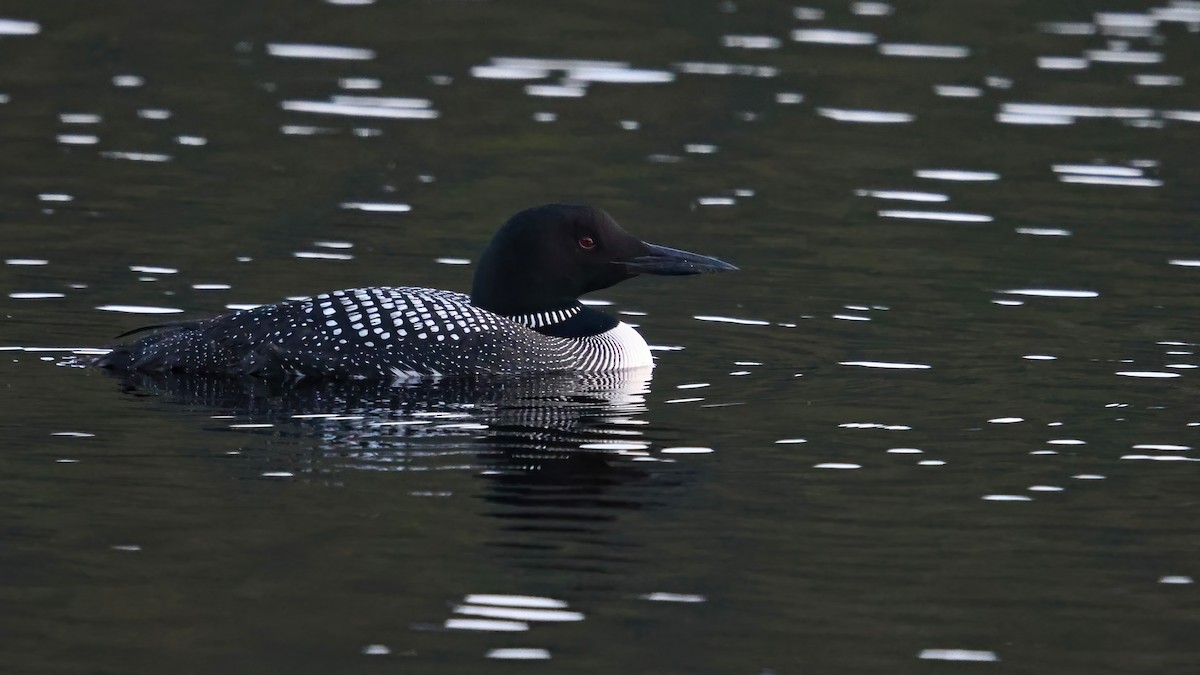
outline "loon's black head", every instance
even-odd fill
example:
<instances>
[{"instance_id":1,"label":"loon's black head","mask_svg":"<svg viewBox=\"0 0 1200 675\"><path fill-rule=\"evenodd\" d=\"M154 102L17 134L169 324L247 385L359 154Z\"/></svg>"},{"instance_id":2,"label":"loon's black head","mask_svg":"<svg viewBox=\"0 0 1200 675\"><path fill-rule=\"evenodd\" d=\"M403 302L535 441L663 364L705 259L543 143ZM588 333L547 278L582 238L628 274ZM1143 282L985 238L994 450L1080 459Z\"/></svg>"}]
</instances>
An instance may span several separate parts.
<instances>
[{"instance_id":1,"label":"loon's black head","mask_svg":"<svg viewBox=\"0 0 1200 675\"><path fill-rule=\"evenodd\" d=\"M581 295L608 287L640 274L685 275L738 269L715 258L646 243L626 232L603 210L586 205L564 204L547 204L522 211L511 217L494 236L483 253L476 271L471 296L474 305L496 313L510 316L551 310L571 306Z\"/></svg>"}]
</instances>

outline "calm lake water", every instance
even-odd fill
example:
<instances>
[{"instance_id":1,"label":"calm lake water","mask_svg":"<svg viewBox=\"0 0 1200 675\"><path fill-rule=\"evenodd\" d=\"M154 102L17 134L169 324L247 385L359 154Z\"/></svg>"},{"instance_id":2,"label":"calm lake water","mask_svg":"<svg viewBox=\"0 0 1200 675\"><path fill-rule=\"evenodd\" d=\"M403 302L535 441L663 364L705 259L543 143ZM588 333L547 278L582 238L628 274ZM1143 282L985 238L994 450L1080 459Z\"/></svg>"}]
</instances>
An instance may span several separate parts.
<instances>
[{"instance_id":1,"label":"calm lake water","mask_svg":"<svg viewBox=\"0 0 1200 675\"><path fill-rule=\"evenodd\" d=\"M754 2L269 0L255 3L60 3L0 1L0 510L0 659L10 673L567 673L1200 673L1200 526L1196 517L1200 428L1196 323L1200 312L1200 2ZM742 272L701 278L631 280L594 298L643 331L659 359L651 374L441 382L415 387L280 387L182 378L125 380L63 363L71 348L99 348L134 326L360 285L419 285L468 291L473 262L495 228L517 209L552 200L591 201L646 240L727 258Z\"/></svg>"}]
</instances>

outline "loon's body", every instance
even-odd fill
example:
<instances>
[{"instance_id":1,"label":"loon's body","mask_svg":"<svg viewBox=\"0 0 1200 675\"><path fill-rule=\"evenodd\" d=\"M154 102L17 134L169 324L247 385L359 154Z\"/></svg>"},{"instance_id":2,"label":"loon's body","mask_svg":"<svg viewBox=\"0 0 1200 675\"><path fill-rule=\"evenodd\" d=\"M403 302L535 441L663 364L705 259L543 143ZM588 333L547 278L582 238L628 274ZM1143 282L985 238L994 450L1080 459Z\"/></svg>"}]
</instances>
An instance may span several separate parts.
<instances>
[{"instance_id":1,"label":"loon's body","mask_svg":"<svg viewBox=\"0 0 1200 675\"><path fill-rule=\"evenodd\" d=\"M626 233L604 211L586 206L554 204L521 211L500 228L480 260L471 295L417 287L373 287L343 290L203 319L140 329L157 331L98 359L96 365L116 370L255 376L277 379L309 377L409 380L422 377L568 371L597 372L653 365L647 342L632 327L578 301L579 295L610 286L640 273L688 274L737 268L716 259L649 244Z\"/></svg>"}]
</instances>

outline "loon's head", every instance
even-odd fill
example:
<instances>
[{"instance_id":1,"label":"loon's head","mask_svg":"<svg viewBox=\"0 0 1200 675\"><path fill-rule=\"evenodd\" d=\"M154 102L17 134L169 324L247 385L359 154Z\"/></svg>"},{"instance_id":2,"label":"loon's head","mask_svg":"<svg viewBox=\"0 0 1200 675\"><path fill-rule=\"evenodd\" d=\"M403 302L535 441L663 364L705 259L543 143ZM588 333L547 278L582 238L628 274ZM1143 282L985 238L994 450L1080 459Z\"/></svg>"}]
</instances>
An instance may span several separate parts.
<instances>
[{"instance_id":1,"label":"loon's head","mask_svg":"<svg viewBox=\"0 0 1200 675\"><path fill-rule=\"evenodd\" d=\"M605 211L591 206L571 204L548 204L524 210L511 217L494 236L482 255L475 274L471 297L474 305L496 313L510 316L557 309L573 305L581 295L608 287L640 274L685 275L738 269L719 259L647 243L623 230Z\"/></svg>"}]
</instances>

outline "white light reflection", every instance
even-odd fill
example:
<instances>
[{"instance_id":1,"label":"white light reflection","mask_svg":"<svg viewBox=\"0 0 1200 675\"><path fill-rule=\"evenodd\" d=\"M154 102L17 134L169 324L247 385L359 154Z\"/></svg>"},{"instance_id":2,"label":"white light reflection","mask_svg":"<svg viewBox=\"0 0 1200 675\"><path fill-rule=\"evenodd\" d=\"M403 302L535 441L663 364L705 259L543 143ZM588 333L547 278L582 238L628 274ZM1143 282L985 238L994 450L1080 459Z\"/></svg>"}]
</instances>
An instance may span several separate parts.
<instances>
[{"instance_id":1,"label":"white light reflection","mask_svg":"<svg viewBox=\"0 0 1200 675\"><path fill-rule=\"evenodd\" d=\"M988 223L993 222L994 218L986 214L963 213L958 212L919 211L907 210L882 210L877 213L881 217L902 219L970 223Z\"/></svg>"},{"instance_id":2,"label":"white light reflection","mask_svg":"<svg viewBox=\"0 0 1200 675\"><path fill-rule=\"evenodd\" d=\"M1092 62L1103 63L1150 64L1161 63L1164 59L1162 52L1103 49L1105 50L1085 50L1085 56Z\"/></svg>"},{"instance_id":3,"label":"white light reflection","mask_svg":"<svg viewBox=\"0 0 1200 675\"><path fill-rule=\"evenodd\" d=\"M448 629L505 632L521 632L529 630L529 626L526 622L498 620L452 618L444 621L444 627Z\"/></svg>"},{"instance_id":4,"label":"white light reflection","mask_svg":"<svg viewBox=\"0 0 1200 675\"><path fill-rule=\"evenodd\" d=\"M945 194L915 191L887 190L869 190L861 189L854 192L858 196L870 197L878 199L933 203L949 201L949 196Z\"/></svg>"},{"instance_id":5,"label":"white light reflection","mask_svg":"<svg viewBox=\"0 0 1200 675\"><path fill-rule=\"evenodd\" d=\"M521 621L568 622L582 621L585 617L581 612L559 609L550 609L515 607L476 605L457 605L453 611L458 614L488 618Z\"/></svg>"},{"instance_id":6,"label":"white light reflection","mask_svg":"<svg viewBox=\"0 0 1200 675\"><path fill-rule=\"evenodd\" d=\"M928 660L961 661L974 661L991 662L1000 661L995 652L983 650L953 649L924 649L919 653L918 658Z\"/></svg>"},{"instance_id":7,"label":"white light reflection","mask_svg":"<svg viewBox=\"0 0 1200 675\"><path fill-rule=\"evenodd\" d=\"M1101 176L1140 177L1144 173L1142 169L1131 167L1108 165L1074 164L1054 164L1051 169L1056 173L1079 174Z\"/></svg>"},{"instance_id":8,"label":"white light reflection","mask_svg":"<svg viewBox=\"0 0 1200 675\"><path fill-rule=\"evenodd\" d=\"M286 100L281 102L281 108L287 111L360 117L399 119L436 119L439 115L438 111L431 108L429 100L373 97L335 96L329 101L301 100Z\"/></svg>"},{"instance_id":9,"label":"white light reflection","mask_svg":"<svg viewBox=\"0 0 1200 675\"><path fill-rule=\"evenodd\" d=\"M1042 289L1038 288L1028 288L1024 289L1018 289L1000 290L996 292L1011 295L1053 298L1094 298L1099 297L1099 293L1095 291L1087 290Z\"/></svg>"},{"instance_id":10,"label":"white light reflection","mask_svg":"<svg viewBox=\"0 0 1200 675\"><path fill-rule=\"evenodd\" d=\"M651 601L664 602L698 603L707 601L705 596L697 594L688 594L665 592L654 592L640 595L639 599Z\"/></svg>"},{"instance_id":11,"label":"white light reflection","mask_svg":"<svg viewBox=\"0 0 1200 675\"><path fill-rule=\"evenodd\" d=\"M1000 179L1000 174L995 172L970 170L946 169L919 169L913 172L916 177L925 179L964 182L981 181L994 181Z\"/></svg>"},{"instance_id":12,"label":"white light reflection","mask_svg":"<svg viewBox=\"0 0 1200 675\"><path fill-rule=\"evenodd\" d=\"M1053 115L1011 113L1005 112L1000 112L995 114L995 119L998 123L1015 125L1036 126L1064 126L1074 124L1075 118L1069 116Z\"/></svg>"},{"instance_id":13,"label":"white light reflection","mask_svg":"<svg viewBox=\"0 0 1200 675\"><path fill-rule=\"evenodd\" d=\"M370 49L350 47L312 44L292 43L271 43L266 46L269 55L282 58L341 60L371 60L375 58L375 52Z\"/></svg>"},{"instance_id":14,"label":"white light reflection","mask_svg":"<svg viewBox=\"0 0 1200 675\"><path fill-rule=\"evenodd\" d=\"M700 62L683 62L674 64L675 69L687 74L725 76L742 76L768 78L777 76L780 72L778 68L772 66Z\"/></svg>"},{"instance_id":15,"label":"white light reflection","mask_svg":"<svg viewBox=\"0 0 1200 675\"><path fill-rule=\"evenodd\" d=\"M505 660L547 660L551 658L551 654L547 649L541 648L495 648L490 650L485 654L485 658Z\"/></svg>"},{"instance_id":16,"label":"white light reflection","mask_svg":"<svg viewBox=\"0 0 1200 675\"><path fill-rule=\"evenodd\" d=\"M105 158L149 162L166 162L172 159L171 155L161 153L157 153L126 151L103 151L100 155Z\"/></svg>"},{"instance_id":17,"label":"white light reflection","mask_svg":"<svg viewBox=\"0 0 1200 675\"><path fill-rule=\"evenodd\" d=\"M779 49L783 41L771 36L751 35L726 35L721 38L722 46L730 48L757 49Z\"/></svg>"},{"instance_id":18,"label":"white light reflection","mask_svg":"<svg viewBox=\"0 0 1200 675\"><path fill-rule=\"evenodd\" d=\"M579 98L586 95L586 87L579 85L544 85L526 85L524 90L527 95L537 97L564 98Z\"/></svg>"},{"instance_id":19,"label":"white light reflection","mask_svg":"<svg viewBox=\"0 0 1200 675\"><path fill-rule=\"evenodd\" d=\"M102 116L98 114L88 113L63 113L59 115L60 121L64 124L96 124L102 122Z\"/></svg>"},{"instance_id":20,"label":"white light reflection","mask_svg":"<svg viewBox=\"0 0 1200 675\"><path fill-rule=\"evenodd\" d=\"M1089 66L1089 62L1086 58L1075 57L1053 56L1038 56L1036 63L1038 68L1045 70L1086 70Z\"/></svg>"},{"instance_id":21,"label":"white light reflection","mask_svg":"<svg viewBox=\"0 0 1200 675\"><path fill-rule=\"evenodd\" d=\"M695 315L693 318L700 321L736 324L738 325L765 326L770 325L769 321L753 319L746 319L713 315Z\"/></svg>"},{"instance_id":22,"label":"white light reflection","mask_svg":"<svg viewBox=\"0 0 1200 675\"><path fill-rule=\"evenodd\" d=\"M1134 83L1139 86L1157 87L1168 86L1182 86L1184 83L1184 78L1176 75L1154 74L1136 74L1133 79Z\"/></svg>"},{"instance_id":23,"label":"white light reflection","mask_svg":"<svg viewBox=\"0 0 1200 675\"><path fill-rule=\"evenodd\" d=\"M99 136L88 134L61 134L56 136L56 140L61 144L68 145L92 145L99 142Z\"/></svg>"},{"instance_id":24,"label":"white light reflection","mask_svg":"<svg viewBox=\"0 0 1200 675\"><path fill-rule=\"evenodd\" d=\"M1072 231L1058 228L1039 228L1019 227L1014 230L1019 234L1035 236L1062 237L1072 236Z\"/></svg>"},{"instance_id":25,"label":"white light reflection","mask_svg":"<svg viewBox=\"0 0 1200 675\"><path fill-rule=\"evenodd\" d=\"M1163 118L1179 121L1200 122L1200 111L1174 110L1162 111Z\"/></svg>"},{"instance_id":26,"label":"white light reflection","mask_svg":"<svg viewBox=\"0 0 1200 675\"><path fill-rule=\"evenodd\" d=\"M851 4L851 12L856 15L861 16L869 16L874 17L889 16L893 13L894 9L890 4L884 2L870 1L859 1Z\"/></svg>"},{"instance_id":27,"label":"white light reflection","mask_svg":"<svg viewBox=\"0 0 1200 675\"><path fill-rule=\"evenodd\" d=\"M871 368L884 369L911 370L924 370L931 369L932 365L916 363L892 362L866 361L845 361L839 363L839 365Z\"/></svg>"},{"instance_id":28,"label":"white light reflection","mask_svg":"<svg viewBox=\"0 0 1200 675\"><path fill-rule=\"evenodd\" d=\"M412 210L411 205L402 203L368 202L346 202L339 205L343 209L377 213L405 213Z\"/></svg>"},{"instance_id":29,"label":"white light reflection","mask_svg":"<svg viewBox=\"0 0 1200 675\"><path fill-rule=\"evenodd\" d=\"M949 85L934 85L934 91L936 95L944 97L957 98L973 98L982 96L982 88L971 86Z\"/></svg>"},{"instance_id":30,"label":"white light reflection","mask_svg":"<svg viewBox=\"0 0 1200 675\"><path fill-rule=\"evenodd\" d=\"M1107 176L1066 174L1059 174L1059 180L1064 183L1132 187L1160 187L1164 184L1162 180L1150 178L1132 178Z\"/></svg>"},{"instance_id":31,"label":"white light reflection","mask_svg":"<svg viewBox=\"0 0 1200 675\"><path fill-rule=\"evenodd\" d=\"M832 29L796 29L791 32L791 39L797 42L818 44L858 46L875 44L878 39L874 33Z\"/></svg>"},{"instance_id":32,"label":"white light reflection","mask_svg":"<svg viewBox=\"0 0 1200 675\"><path fill-rule=\"evenodd\" d=\"M915 120L915 115L909 113L888 111L839 109L835 108L817 108L818 115L841 122L884 124L898 124L909 123Z\"/></svg>"},{"instance_id":33,"label":"white light reflection","mask_svg":"<svg viewBox=\"0 0 1200 675\"><path fill-rule=\"evenodd\" d=\"M1154 110L1147 108L1116 107L1036 103L1001 103L1001 112L1018 115L1062 116L1080 118L1143 119L1154 117Z\"/></svg>"},{"instance_id":34,"label":"white light reflection","mask_svg":"<svg viewBox=\"0 0 1200 675\"><path fill-rule=\"evenodd\" d=\"M547 597L519 595L487 594L470 594L463 599L466 604L474 604L513 607L536 608L567 608L567 602Z\"/></svg>"},{"instance_id":35,"label":"white light reflection","mask_svg":"<svg viewBox=\"0 0 1200 675\"><path fill-rule=\"evenodd\" d=\"M183 309L168 307L111 304L107 305L97 306L95 309L102 311L137 314L166 314L183 313Z\"/></svg>"},{"instance_id":36,"label":"white light reflection","mask_svg":"<svg viewBox=\"0 0 1200 675\"><path fill-rule=\"evenodd\" d=\"M642 69L636 69L623 64L619 67L584 67L572 68L567 71L567 79L571 81L634 84L644 84L667 83L674 81L676 75L669 71Z\"/></svg>"},{"instance_id":37,"label":"white light reflection","mask_svg":"<svg viewBox=\"0 0 1200 675\"><path fill-rule=\"evenodd\" d=\"M35 35L39 33L41 29L40 24L34 21L30 21L2 18L0 18L0 35L16 36L25 35Z\"/></svg>"},{"instance_id":38,"label":"white light reflection","mask_svg":"<svg viewBox=\"0 0 1200 675\"><path fill-rule=\"evenodd\" d=\"M350 254L325 252L297 251L292 253L295 258L302 259L336 260L343 261L352 260L354 256Z\"/></svg>"},{"instance_id":39,"label":"white light reflection","mask_svg":"<svg viewBox=\"0 0 1200 675\"><path fill-rule=\"evenodd\" d=\"M970 53L969 47L962 46L903 43L885 43L879 45L878 49L881 54L888 56L915 58L960 59L968 57Z\"/></svg>"}]
</instances>

